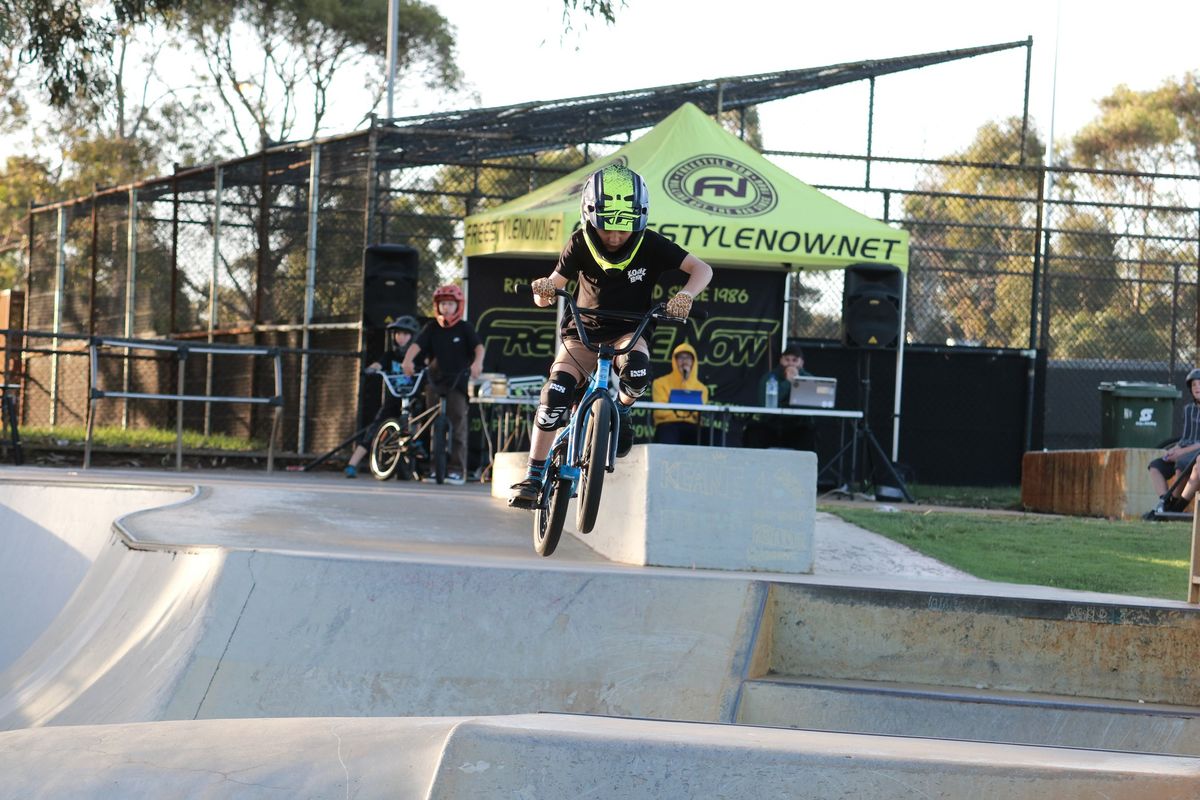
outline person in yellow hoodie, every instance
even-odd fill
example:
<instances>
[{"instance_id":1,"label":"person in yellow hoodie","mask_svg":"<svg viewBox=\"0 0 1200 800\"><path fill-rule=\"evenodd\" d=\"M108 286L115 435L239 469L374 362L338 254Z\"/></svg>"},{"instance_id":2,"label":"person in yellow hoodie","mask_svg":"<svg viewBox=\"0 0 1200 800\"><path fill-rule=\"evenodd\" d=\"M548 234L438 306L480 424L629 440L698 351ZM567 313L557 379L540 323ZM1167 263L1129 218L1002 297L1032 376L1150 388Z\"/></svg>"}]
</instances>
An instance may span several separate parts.
<instances>
[{"instance_id":1,"label":"person in yellow hoodie","mask_svg":"<svg viewBox=\"0 0 1200 800\"><path fill-rule=\"evenodd\" d=\"M655 402L695 402L703 404L708 402L708 389L696 376L697 353L690 344L682 343L672 351L672 372L653 380L651 399ZM699 412L662 409L653 411L653 420L655 425L654 442L666 444L699 444Z\"/></svg>"}]
</instances>

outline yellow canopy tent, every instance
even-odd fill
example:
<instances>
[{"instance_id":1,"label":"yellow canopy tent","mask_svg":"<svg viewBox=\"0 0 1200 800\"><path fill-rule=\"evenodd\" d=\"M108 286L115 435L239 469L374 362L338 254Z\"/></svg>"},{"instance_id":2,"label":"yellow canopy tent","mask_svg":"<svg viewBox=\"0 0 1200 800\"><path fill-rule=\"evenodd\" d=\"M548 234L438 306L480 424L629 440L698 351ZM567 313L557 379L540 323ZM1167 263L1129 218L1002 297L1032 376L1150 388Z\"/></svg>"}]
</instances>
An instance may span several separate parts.
<instances>
[{"instance_id":1,"label":"yellow canopy tent","mask_svg":"<svg viewBox=\"0 0 1200 800\"><path fill-rule=\"evenodd\" d=\"M908 262L908 234L848 208L782 170L688 102L636 140L613 153L531 193L489 211L470 216L465 220L465 255L557 255L579 222L579 198L584 178L607 163L620 162L643 175L650 189L650 226L700 258L712 264L840 269L852 264L889 264L906 271Z\"/></svg>"},{"instance_id":2,"label":"yellow canopy tent","mask_svg":"<svg viewBox=\"0 0 1200 800\"><path fill-rule=\"evenodd\" d=\"M541 333L551 340L533 342L536 323L520 315L529 301L513 302L512 286L483 288L516 259L543 261L556 258L580 222L579 199L585 177L606 164L620 162L641 174L648 184L650 200L649 226L718 269L714 286L722 285L721 267L742 267L743 281L750 279L743 270L781 275L792 269L819 270L843 269L852 265L887 265L908 271L909 233L863 215L829 197L775 165L688 102L649 131L609 155L524 196L465 220L464 276L470 287L468 294L480 309L490 348L510 356L553 350L553 328ZM759 360L763 351L727 355L734 346L709 339L708 376L720 381L713 364L719 360L729 368L770 366L774 359ZM744 320L740 331L723 316L721 325L708 325L705 336L729 335L729 342L761 342L767 326L762 318ZM786 343L788 305L786 282L779 281L771 328ZM898 438L903 336L897 351L893 455ZM536 274L547 274L551 267L542 267Z\"/></svg>"}]
</instances>

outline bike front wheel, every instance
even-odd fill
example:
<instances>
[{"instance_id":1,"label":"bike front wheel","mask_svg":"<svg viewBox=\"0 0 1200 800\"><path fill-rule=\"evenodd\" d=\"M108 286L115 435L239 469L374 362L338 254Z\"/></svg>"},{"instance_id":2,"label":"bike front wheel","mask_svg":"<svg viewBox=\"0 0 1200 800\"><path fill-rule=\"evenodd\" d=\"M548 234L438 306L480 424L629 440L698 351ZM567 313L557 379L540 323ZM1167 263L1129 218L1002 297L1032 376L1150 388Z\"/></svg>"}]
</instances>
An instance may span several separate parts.
<instances>
[{"instance_id":1,"label":"bike front wheel","mask_svg":"<svg viewBox=\"0 0 1200 800\"><path fill-rule=\"evenodd\" d=\"M610 439L612 432L611 407L605 402L596 402L592 406L587 429L581 467L580 486L576 523L578 531L585 534L591 532L596 522L607 464Z\"/></svg>"},{"instance_id":2,"label":"bike front wheel","mask_svg":"<svg viewBox=\"0 0 1200 800\"><path fill-rule=\"evenodd\" d=\"M393 476L402 457L402 430L397 420L389 419L381 425L372 440L369 447L369 464L372 474L379 480L387 480Z\"/></svg>"},{"instance_id":3,"label":"bike front wheel","mask_svg":"<svg viewBox=\"0 0 1200 800\"><path fill-rule=\"evenodd\" d=\"M571 494L571 480L558 478L556 468L551 466L546 479L538 505L535 509L533 531L533 544L536 553L544 557L552 555L560 540L566 517Z\"/></svg>"},{"instance_id":4,"label":"bike front wheel","mask_svg":"<svg viewBox=\"0 0 1200 800\"><path fill-rule=\"evenodd\" d=\"M435 421L432 430L432 441L431 446L434 476L437 484L443 484L447 473L447 464L450 435L450 426L445 414L440 414Z\"/></svg>"}]
</instances>

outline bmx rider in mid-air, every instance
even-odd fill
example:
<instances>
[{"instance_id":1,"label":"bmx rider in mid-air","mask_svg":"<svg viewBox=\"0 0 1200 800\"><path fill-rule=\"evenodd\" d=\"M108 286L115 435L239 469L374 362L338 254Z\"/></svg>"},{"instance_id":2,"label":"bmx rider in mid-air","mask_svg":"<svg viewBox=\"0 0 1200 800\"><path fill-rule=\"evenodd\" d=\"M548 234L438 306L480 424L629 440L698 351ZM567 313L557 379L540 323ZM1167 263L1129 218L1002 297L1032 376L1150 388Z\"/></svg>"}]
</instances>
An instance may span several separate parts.
<instances>
[{"instance_id":1,"label":"bmx rider in mid-air","mask_svg":"<svg viewBox=\"0 0 1200 800\"><path fill-rule=\"evenodd\" d=\"M662 274L681 269L688 281L666 302L668 314L686 319L694 298L707 287L713 273L710 266L659 233L647 229L649 202L647 187L641 175L616 162L594 172L584 183L581 200L581 225L565 246L551 275L531 282L534 304L545 308L555 301L555 290L565 288L570 280L577 279L576 301L579 307L642 314L654 307L653 292ZM581 343L570 315L563 322L562 342L541 393L533 430L526 477L511 488L509 506L531 510L538 502L556 429L565 426L578 384L594 371L597 355ZM632 351L614 362L619 378L618 412L620 416L617 456L627 455L634 441L629 409L650 385L649 328ZM624 346L637 328L637 322L583 316L589 341Z\"/></svg>"}]
</instances>

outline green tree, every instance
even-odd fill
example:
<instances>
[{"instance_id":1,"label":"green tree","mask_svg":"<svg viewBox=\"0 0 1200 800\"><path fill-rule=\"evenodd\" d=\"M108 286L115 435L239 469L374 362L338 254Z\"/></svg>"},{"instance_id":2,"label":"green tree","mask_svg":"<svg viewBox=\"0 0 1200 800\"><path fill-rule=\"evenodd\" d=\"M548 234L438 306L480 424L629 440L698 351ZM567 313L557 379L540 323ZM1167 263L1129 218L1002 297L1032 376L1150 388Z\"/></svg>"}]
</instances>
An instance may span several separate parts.
<instances>
[{"instance_id":1,"label":"green tree","mask_svg":"<svg viewBox=\"0 0 1200 800\"><path fill-rule=\"evenodd\" d=\"M8 158L0 175L0 290L14 287L18 283L27 233L27 216L30 203L51 193L56 182L56 176L44 161L24 156L13 156Z\"/></svg>"},{"instance_id":2,"label":"green tree","mask_svg":"<svg viewBox=\"0 0 1200 800\"><path fill-rule=\"evenodd\" d=\"M1028 129L1022 142L1022 119L1012 118L983 125L968 148L953 154L918 182L917 191L905 197L904 209L911 240L908 330L918 342L942 343L949 340L987 346L1027 346L1029 335L1029 299L1037 186L1041 174L1036 168L1020 167L1022 151L1027 165L1041 163L1045 149L1033 128Z\"/></svg>"},{"instance_id":3,"label":"green tree","mask_svg":"<svg viewBox=\"0 0 1200 800\"><path fill-rule=\"evenodd\" d=\"M1194 180L1166 180L1163 173L1195 176L1200 168L1200 88L1196 72L1179 79L1169 79L1156 89L1138 92L1122 84L1099 102L1099 115L1072 139L1071 163L1103 171L1079 176L1066 188L1068 196L1100 203L1108 229L1122 234L1117 252L1122 276L1132 281L1133 291L1129 299L1134 310L1143 313L1171 301L1175 291L1172 273L1177 264L1195 264ZM1179 242L1192 242L1184 249Z\"/></svg>"},{"instance_id":4,"label":"green tree","mask_svg":"<svg viewBox=\"0 0 1200 800\"><path fill-rule=\"evenodd\" d=\"M79 0L9 0L0 6L0 49L4 54L0 88L9 88L14 74L24 66L35 70L51 104L62 109L82 97L103 100L111 89L111 59L120 32L150 22L178 23L193 15L215 21L234 4L188 0L99 0L90 3ZM377 17L379 8L386 9L387 0L377 0L373 3L331 0L265 0L249 4L280 20L289 19L302 25L306 36L323 27L341 32L354 29L364 32L367 20ZM625 6L624 0L563 0L563 29L570 30L579 19L598 18L612 25L618 9ZM405 20L405 6L429 14L433 7L401 1L401 20ZM381 39L387 24L376 27L371 37ZM382 56L377 42L373 47Z\"/></svg>"},{"instance_id":5,"label":"green tree","mask_svg":"<svg viewBox=\"0 0 1200 800\"><path fill-rule=\"evenodd\" d=\"M229 131L242 153L250 153L272 142L316 136L323 126L336 80L341 73L381 76L386 72L387 0L258 0L233 5L202 0L185 1L185 38L201 54L206 73L205 84L225 113ZM430 88L456 90L461 79L455 61L452 27L433 6L416 0L402 0L399 5L398 71L419 73ZM381 77L370 85L377 104L383 90ZM300 123L311 123L307 129L297 130Z\"/></svg>"}]
</instances>

